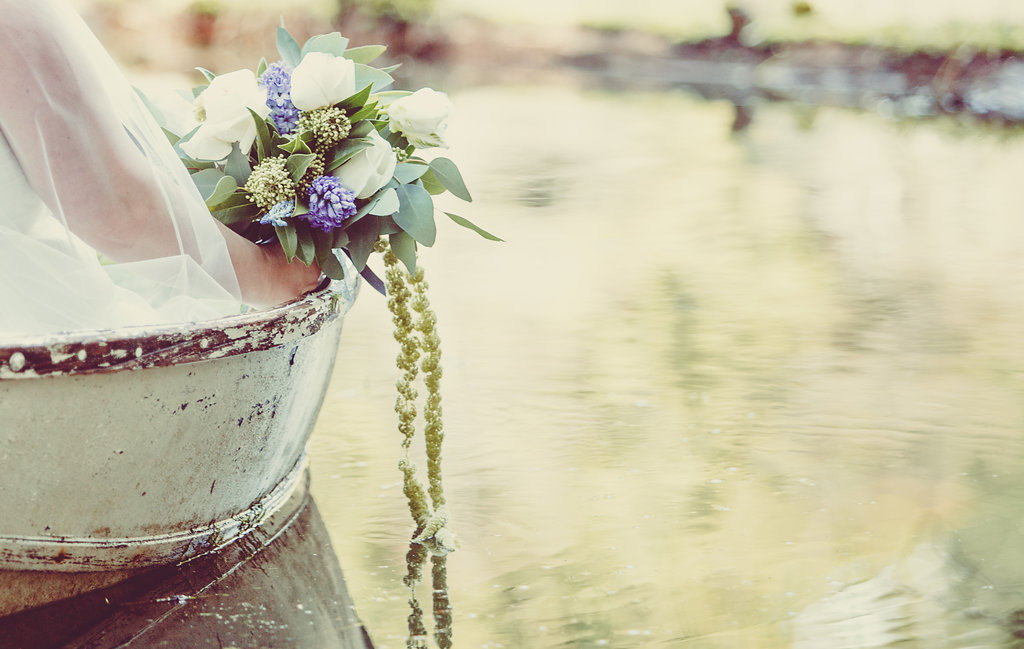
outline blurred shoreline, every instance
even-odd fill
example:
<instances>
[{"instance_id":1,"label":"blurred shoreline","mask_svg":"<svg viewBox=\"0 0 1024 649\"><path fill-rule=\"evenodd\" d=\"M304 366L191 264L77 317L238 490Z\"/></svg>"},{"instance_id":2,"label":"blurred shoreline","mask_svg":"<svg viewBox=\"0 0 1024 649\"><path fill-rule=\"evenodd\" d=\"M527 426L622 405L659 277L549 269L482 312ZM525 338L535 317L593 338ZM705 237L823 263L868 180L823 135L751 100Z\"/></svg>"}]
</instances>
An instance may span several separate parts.
<instances>
[{"instance_id":1,"label":"blurred shoreline","mask_svg":"<svg viewBox=\"0 0 1024 649\"><path fill-rule=\"evenodd\" d=\"M151 76L175 75L184 88L200 80L189 71L199 66L219 72L254 66L261 56L274 59L274 28L282 21L300 41L314 34L339 30L355 44L384 43L390 47L384 61L403 65L395 74L398 85L432 85L450 90L481 85L560 84L623 90L684 90L744 107L763 101L785 101L816 105L836 105L877 110L896 118L920 118L946 114L1004 124L1024 123L1024 54L1008 50L987 50L964 45L952 50L912 50L825 40L760 42L747 35L752 20L742 12L731 12L732 32L717 37L684 42L663 35L632 29L498 24L474 17L456 17L443 23L411 23L352 12L334 18L300 10L278 14L226 10L217 15L185 10L159 12L129 3L117 5L94 4L82 13L118 61L133 73Z\"/></svg>"}]
</instances>

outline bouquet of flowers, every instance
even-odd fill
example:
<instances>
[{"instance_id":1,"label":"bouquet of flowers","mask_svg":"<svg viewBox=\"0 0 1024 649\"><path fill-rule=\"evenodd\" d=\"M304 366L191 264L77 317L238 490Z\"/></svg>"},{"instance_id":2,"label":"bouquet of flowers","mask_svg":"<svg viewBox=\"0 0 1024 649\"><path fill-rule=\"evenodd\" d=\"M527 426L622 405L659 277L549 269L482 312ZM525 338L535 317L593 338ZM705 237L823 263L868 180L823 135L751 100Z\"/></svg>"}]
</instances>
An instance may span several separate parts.
<instances>
[{"instance_id":1,"label":"bouquet of flowers","mask_svg":"<svg viewBox=\"0 0 1024 649\"><path fill-rule=\"evenodd\" d=\"M219 76L200 68L208 83L193 89L192 117L174 133L158 109L153 109L215 218L258 244L278 240L289 260L296 259L308 265L314 262L333 280L345 275L335 251L342 251L371 285L384 293L383 283L365 264L383 236L387 238L391 252L414 274L418 245L431 246L436 238L433 197L446 191L463 200L472 200L456 165L447 157L422 158L419 150L445 147L445 130L452 105L446 94L425 87L415 92L385 90L392 84L391 69L370 66L387 48L379 45L349 47L349 41L337 32L312 37L301 47L283 26L277 29L278 62L261 61L255 71L244 69ZM454 222L493 240L499 240L458 215L445 212Z\"/></svg>"}]
</instances>

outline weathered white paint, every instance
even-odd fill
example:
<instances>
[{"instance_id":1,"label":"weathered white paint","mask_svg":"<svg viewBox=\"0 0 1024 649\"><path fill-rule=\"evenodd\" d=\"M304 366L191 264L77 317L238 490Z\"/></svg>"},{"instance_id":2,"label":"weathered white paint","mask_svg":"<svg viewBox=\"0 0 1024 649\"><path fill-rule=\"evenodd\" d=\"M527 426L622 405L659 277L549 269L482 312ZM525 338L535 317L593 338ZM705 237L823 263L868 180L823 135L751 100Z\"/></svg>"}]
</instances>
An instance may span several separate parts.
<instances>
[{"instance_id":1,"label":"weathered white paint","mask_svg":"<svg viewBox=\"0 0 1024 649\"><path fill-rule=\"evenodd\" d=\"M326 290L277 309L189 327L166 327L125 333L108 331L80 337L59 336L0 346L0 494L0 570L58 572L128 570L149 565L183 561L220 547L256 528L270 514L299 506L305 495L305 448L325 393L334 362L344 313L351 304ZM0 572L0 607L3 611L3 578Z\"/></svg>"}]
</instances>

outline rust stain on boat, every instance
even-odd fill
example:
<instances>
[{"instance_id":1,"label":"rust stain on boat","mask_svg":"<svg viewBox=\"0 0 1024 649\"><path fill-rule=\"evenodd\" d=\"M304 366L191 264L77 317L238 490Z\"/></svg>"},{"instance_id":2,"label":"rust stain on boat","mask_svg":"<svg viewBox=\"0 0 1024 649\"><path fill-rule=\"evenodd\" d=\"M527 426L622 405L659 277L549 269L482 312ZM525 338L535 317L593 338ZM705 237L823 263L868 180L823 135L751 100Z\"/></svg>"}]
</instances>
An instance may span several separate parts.
<instances>
[{"instance_id":1,"label":"rust stain on boat","mask_svg":"<svg viewBox=\"0 0 1024 649\"><path fill-rule=\"evenodd\" d=\"M217 320L215 326L197 323L93 332L89 334L61 334L27 339L17 344L0 345L0 380L114 372L167 366L233 356L276 347L312 335L339 316L343 307L338 296L327 291L319 291L299 301L274 309Z\"/></svg>"}]
</instances>

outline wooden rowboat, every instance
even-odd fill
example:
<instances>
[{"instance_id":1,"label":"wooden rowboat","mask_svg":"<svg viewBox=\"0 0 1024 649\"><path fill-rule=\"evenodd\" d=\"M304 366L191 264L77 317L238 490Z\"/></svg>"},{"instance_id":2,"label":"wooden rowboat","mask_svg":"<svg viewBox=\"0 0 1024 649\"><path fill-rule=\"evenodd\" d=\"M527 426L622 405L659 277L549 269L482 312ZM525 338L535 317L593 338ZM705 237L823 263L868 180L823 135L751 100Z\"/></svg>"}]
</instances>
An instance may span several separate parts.
<instances>
[{"instance_id":1,"label":"wooden rowboat","mask_svg":"<svg viewBox=\"0 0 1024 649\"><path fill-rule=\"evenodd\" d=\"M343 317L355 296L324 289L274 309L201 323L47 336L0 344L0 534L0 615L67 597L123 580L149 567L182 563L220 549L259 527L268 517L299 509L306 497L306 447L333 369Z\"/></svg>"}]
</instances>

